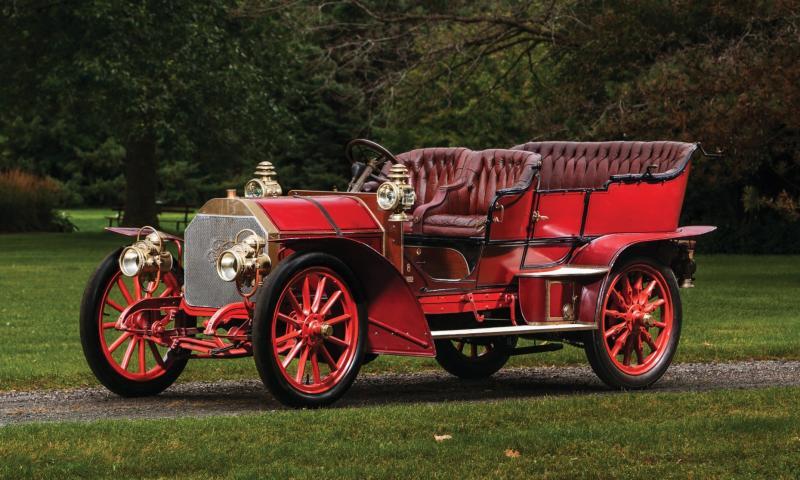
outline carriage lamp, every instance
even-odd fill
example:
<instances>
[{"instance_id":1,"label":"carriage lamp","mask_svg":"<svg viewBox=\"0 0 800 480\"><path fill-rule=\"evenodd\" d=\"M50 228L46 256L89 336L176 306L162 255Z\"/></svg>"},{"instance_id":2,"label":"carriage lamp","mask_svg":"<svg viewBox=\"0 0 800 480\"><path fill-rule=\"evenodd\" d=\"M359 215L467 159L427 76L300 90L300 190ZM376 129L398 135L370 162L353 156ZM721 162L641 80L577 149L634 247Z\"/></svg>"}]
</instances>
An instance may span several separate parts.
<instances>
[{"instance_id":1,"label":"carriage lamp","mask_svg":"<svg viewBox=\"0 0 800 480\"><path fill-rule=\"evenodd\" d=\"M253 285L258 273L268 272L271 267L271 260L264 250L267 242L251 230L246 229L239 232L235 239L235 244L230 248L222 252L217 259L216 264L217 273L222 280L228 282L235 281L239 284ZM243 240L239 240L245 233L249 233Z\"/></svg>"},{"instance_id":2,"label":"carriage lamp","mask_svg":"<svg viewBox=\"0 0 800 480\"><path fill-rule=\"evenodd\" d=\"M167 272L172 269L173 261L172 254L168 251L164 250L164 242L159 233L153 227L143 227L137 236L137 241L133 244L123 249L118 260L120 269L123 274L129 277L134 277L141 274L149 275ZM153 231L141 240L141 234L148 228Z\"/></svg>"},{"instance_id":3,"label":"carriage lamp","mask_svg":"<svg viewBox=\"0 0 800 480\"><path fill-rule=\"evenodd\" d=\"M416 195L414 189L409 183L409 177L408 170L403 164L395 164L391 168L388 176L389 180L381 185L376 191L378 207L386 211L393 211L388 220L401 222L408 221L412 219L407 215L407 211L413 206L416 200Z\"/></svg>"},{"instance_id":4,"label":"carriage lamp","mask_svg":"<svg viewBox=\"0 0 800 480\"><path fill-rule=\"evenodd\" d=\"M261 161L258 165L255 171L256 178L251 179L245 184L244 193L246 198L253 198L276 197L282 195L282 190L276 179L277 173L272 163L268 161Z\"/></svg>"}]
</instances>

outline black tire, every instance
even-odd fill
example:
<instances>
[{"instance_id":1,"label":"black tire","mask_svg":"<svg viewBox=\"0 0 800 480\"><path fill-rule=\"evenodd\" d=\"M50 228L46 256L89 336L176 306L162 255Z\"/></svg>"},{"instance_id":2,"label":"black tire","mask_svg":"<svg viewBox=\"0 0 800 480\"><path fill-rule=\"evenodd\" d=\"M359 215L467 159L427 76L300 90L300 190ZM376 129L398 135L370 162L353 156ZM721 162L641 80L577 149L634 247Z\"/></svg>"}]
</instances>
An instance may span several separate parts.
<instances>
[{"instance_id":1,"label":"black tire","mask_svg":"<svg viewBox=\"0 0 800 480\"><path fill-rule=\"evenodd\" d=\"M672 325L669 337L664 345L664 351L657 357L649 368L641 373L631 374L622 371L612 358L606 347L603 329L603 314L599 313L598 317L599 328L586 335L585 342L585 351L591 367L598 377L609 387L617 389L644 389L658 381L664 374L670 365L678 346L681 331L682 315L682 308L678 284L674 274L670 269L651 258L645 257L632 257L621 261L615 266L603 285L599 299L601 311L612 282L620 273L640 265L648 266L655 271L659 272L666 284L671 302L672 320Z\"/></svg>"},{"instance_id":2,"label":"black tire","mask_svg":"<svg viewBox=\"0 0 800 480\"><path fill-rule=\"evenodd\" d=\"M118 259L121 249L117 249L104 259L89 280L82 299L80 318L80 336L84 355L88 364L98 381L111 391L123 397L136 397L156 395L172 385L184 369L189 359L187 352L181 351L168 351L166 363L166 371L156 378L145 381L137 381L124 377L113 368L105 356L98 326L98 321L104 293L119 271ZM178 282L182 282L183 277L177 266L173 270ZM184 326L191 326L186 323L196 321L183 317Z\"/></svg>"},{"instance_id":3,"label":"black tire","mask_svg":"<svg viewBox=\"0 0 800 480\"><path fill-rule=\"evenodd\" d=\"M507 362L510 357L509 353L517 344L517 336L496 337L472 338L460 340L436 340L436 359L440 366L451 374L463 379L481 379L490 377L502 368ZM463 349L468 347L476 351L475 357L463 353ZM461 345L460 350L456 344ZM487 345L492 349L486 349Z\"/></svg>"},{"instance_id":4,"label":"black tire","mask_svg":"<svg viewBox=\"0 0 800 480\"><path fill-rule=\"evenodd\" d=\"M352 271L339 259L329 254L314 252L310 253L296 253L281 263L266 279L257 296L252 334L254 359L260 376L267 389L284 405L297 408L317 408L327 406L339 399L350 387L358 374L363 361L367 338L368 320L366 308L360 285ZM335 385L321 393L309 393L298 390L286 380L272 347L272 331L273 313L284 289L294 275L310 267L320 267L329 269L336 273L343 281L353 297L357 306L358 326L354 358Z\"/></svg>"}]
</instances>

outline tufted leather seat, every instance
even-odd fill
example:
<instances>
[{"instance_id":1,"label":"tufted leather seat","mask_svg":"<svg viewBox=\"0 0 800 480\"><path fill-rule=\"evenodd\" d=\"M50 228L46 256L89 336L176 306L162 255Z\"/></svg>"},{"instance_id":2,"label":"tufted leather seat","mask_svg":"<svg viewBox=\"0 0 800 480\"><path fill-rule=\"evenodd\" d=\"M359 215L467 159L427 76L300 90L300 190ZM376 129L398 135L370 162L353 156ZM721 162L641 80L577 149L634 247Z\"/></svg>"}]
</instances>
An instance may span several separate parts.
<instances>
[{"instance_id":1,"label":"tufted leather seat","mask_svg":"<svg viewBox=\"0 0 800 480\"><path fill-rule=\"evenodd\" d=\"M408 168L410 177L410 184L414 186L417 197L417 206L431 201L439 187L455 183L471 150L464 148L425 148L410 151L397 155L397 160ZM384 166L384 175L388 175L389 165Z\"/></svg>"},{"instance_id":2,"label":"tufted leather seat","mask_svg":"<svg viewBox=\"0 0 800 480\"><path fill-rule=\"evenodd\" d=\"M498 190L527 186L540 163L540 155L518 150L493 149L468 153L462 172L456 184L440 188L440 193L425 205L418 207L414 212L416 232L428 235L466 237L481 236L486 222L491 204Z\"/></svg>"},{"instance_id":3,"label":"tufted leather seat","mask_svg":"<svg viewBox=\"0 0 800 480\"><path fill-rule=\"evenodd\" d=\"M512 150L521 150L539 153L542 159L540 190L587 188L598 188L603 186L612 175L641 174L652 168L651 172L655 174L668 172L681 168L695 149L695 144L669 141L646 142L632 141L614 141L610 142L531 142L515 146Z\"/></svg>"}]
</instances>

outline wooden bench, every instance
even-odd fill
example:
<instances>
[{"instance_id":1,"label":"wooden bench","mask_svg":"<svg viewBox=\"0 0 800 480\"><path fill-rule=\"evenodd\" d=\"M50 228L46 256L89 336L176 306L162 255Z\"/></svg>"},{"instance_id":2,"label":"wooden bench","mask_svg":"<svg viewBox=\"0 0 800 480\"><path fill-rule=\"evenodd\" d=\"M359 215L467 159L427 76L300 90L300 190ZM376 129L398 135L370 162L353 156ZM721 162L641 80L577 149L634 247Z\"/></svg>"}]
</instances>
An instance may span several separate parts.
<instances>
[{"instance_id":1,"label":"wooden bench","mask_svg":"<svg viewBox=\"0 0 800 480\"><path fill-rule=\"evenodd\" d=\"M186 227L190 221L189 216L195 209L195 207L187 205L168 205L157 202L157 212L159 215L163 213L175 213L182 214L182 218L175 220L176 231L181 231L181 226ZM116 206L111 209L116 213L113 215L105 216L109 227L120 225L123 217L124 210L124 206Z\"/></svg>"}]
</instances>

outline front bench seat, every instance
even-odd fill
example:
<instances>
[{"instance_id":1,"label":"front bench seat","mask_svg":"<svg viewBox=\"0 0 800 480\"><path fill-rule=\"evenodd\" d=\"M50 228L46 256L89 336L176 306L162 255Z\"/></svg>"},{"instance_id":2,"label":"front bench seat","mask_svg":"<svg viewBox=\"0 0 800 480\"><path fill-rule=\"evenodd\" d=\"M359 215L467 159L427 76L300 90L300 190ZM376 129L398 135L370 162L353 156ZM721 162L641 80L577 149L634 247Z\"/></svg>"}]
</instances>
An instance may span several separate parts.
<instances>
[{"instance_id":1,"label":"front bench seat","mask_svg":"<svg viewBox=\"0 0 800 480\"><path fill-rule=\"evenodd\" d=\"M499 190L508 189L527 188L536 170L540 165L540 156L534 153L517 150L493 149L468 153L461 176L455 184L441 186L430 202L415 209L413 232L434 236L457 237L479 237L483 235L492 201Z\"/></svg>"},{"instance_id":2,"label":"front bench seat","mask_svg":"<svg viewBox=\"0 0 800 480\"><path fill-rule=\"evenodd\" d=\"M696 144L670 141L658 141L652 142L634 141L584 142L547 141L549 142L530 142L512 147L513 150L522 150L541 154L542 160L540 190L578 189L583 188L602 188L614 175L637 175L645 173L649 168L652 174L662 174L674 172L682 168L696 148Z\"/></svg>"}]
</instances>

